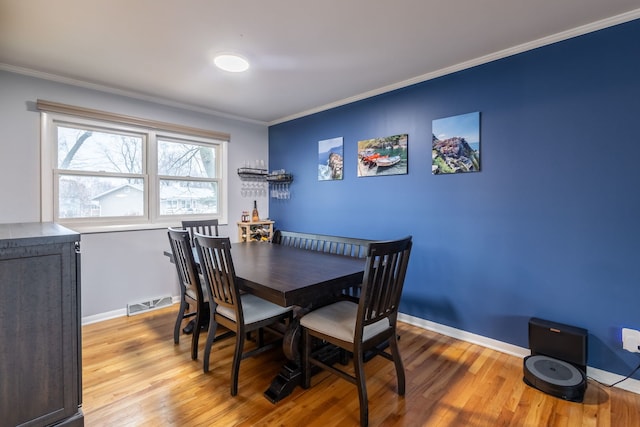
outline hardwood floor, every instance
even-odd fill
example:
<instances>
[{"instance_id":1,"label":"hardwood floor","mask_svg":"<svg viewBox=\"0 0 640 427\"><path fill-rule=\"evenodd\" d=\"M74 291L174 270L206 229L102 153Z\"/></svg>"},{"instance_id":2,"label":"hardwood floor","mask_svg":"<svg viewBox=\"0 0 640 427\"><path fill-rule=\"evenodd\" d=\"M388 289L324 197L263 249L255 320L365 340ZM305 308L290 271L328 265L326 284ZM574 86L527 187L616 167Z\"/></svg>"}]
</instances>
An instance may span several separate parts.
<instances>
[{"instance_id":1,"label":"hardwood floor","mask_svg":"<svg viewBox=\"0 0 640 427\"><path fill-rule=\"evenodd\" d=\"M177 310L175 306L136 316L113 319L83 327L83 408L86 426L355 426L359 424L356 386L325 372L316 375L309 390L298 389L275 406L262 396L283 362L282 350L277 349L243 361L241 365L238 396L234 398L229 395L230 368L234 342L233 338L215 344L212 350L211 370L207 375L202 372L202 358L194 362L190 358L190 336L182 335L179 345L174 345L172 333ZM548 396L525 385L522 380L522 359L417 328L403 323L400 328L400 346L407 378L405 398L396 395L396 379L392 363L378 356L366 364L370 426L519 426L602 426L621 427L640 426L640 395L619 389L605 387L590 380L584 403L574 403ZM205 340L202 336L200 354Z\"/></svg>"}]
</instances>

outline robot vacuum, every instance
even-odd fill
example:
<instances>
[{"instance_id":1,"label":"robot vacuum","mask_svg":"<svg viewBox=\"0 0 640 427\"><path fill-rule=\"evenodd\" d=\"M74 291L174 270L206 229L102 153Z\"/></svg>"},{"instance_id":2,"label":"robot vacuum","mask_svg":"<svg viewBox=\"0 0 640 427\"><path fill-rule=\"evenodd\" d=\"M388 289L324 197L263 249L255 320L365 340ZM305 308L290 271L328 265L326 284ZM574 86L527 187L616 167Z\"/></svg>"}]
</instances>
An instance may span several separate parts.
<instances>
[{"instance_id":1,"label":"robot vacuum","mask_svg":"<svg viewBox=\"0 0 640 427\"><path fill-rule=\"evenodd\" d=\"M541 355L535 355L533 356L527 356L524 360L524 377L523 379L526 384L546 393L569 401L582 402L586 388L587 383L585 374L573 365L564 361Z\"/></svg>"},{"instance_id":2,"label":"robot vacuum","mask_svg":"<svg viewBox=\"0 0 640 427\"><path fill-rule=\"evenodd\" d=\"M566 400L576 402L582 402L587 386L586 370L587 356L587 331L583 329L535 318L529 320L529 343L532 354L524 358L523 368L524 372L523 381L528 385L550 395Z\"/></svg>"}]
</instances>

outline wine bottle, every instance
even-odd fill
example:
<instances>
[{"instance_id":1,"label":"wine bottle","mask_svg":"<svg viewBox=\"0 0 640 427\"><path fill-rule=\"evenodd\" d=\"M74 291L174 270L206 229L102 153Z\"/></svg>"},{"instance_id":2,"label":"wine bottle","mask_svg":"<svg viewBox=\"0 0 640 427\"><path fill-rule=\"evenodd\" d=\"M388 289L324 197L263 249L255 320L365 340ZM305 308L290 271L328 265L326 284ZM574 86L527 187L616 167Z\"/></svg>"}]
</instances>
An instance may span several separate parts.
<instances>
[{"instance_id":1,"label":"wine bottle","mask_svg":"<svg viewBox=\"0 0 640 427\"><path fill-rule=\"evenodd\" d=\"M254 200L254 206L252 212L252 219L251 217L252 222L258 222L260 219L257 207L257 201Z\"/></svg>"}]
</instances>

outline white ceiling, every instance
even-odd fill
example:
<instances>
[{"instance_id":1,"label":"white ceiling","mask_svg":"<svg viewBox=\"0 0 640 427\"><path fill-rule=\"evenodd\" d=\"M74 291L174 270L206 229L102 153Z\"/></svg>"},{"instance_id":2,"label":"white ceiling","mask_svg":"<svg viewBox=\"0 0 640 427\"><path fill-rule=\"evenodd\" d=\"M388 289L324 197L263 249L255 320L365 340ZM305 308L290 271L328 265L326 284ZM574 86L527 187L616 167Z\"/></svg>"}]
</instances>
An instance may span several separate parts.
<instances>
[{"instance_id":1,"label":"white ceiling","mask_svg":"<svg viewBox=\"0 0 640 427\"><path fill-rule=\"evenodd\" d=\"M13 71L209 112L272 124L414 83L522 51L640 17L640 0L322 0L318 1L280 0L0 0L0 69ZM223 51L239 52L251 61L251 70L242 74L225 73L212 66L212 54Z\"/></svg>"}]
</instances>

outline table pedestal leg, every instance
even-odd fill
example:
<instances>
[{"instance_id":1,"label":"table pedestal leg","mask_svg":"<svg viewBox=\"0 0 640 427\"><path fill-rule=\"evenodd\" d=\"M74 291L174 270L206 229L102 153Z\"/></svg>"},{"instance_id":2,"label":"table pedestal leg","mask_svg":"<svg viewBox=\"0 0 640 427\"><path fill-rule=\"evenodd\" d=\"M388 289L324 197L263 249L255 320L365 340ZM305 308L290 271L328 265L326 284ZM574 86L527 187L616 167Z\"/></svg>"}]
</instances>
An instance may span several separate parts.
<instances>
[{"instance_id":1,"label":"table pedestal leg","mask_svg":"<svg viewBox=\"0 0 640 427\"><path fill-rule=\"evenodd\" d=\"M279 373L274 379L268 389L264 392L264 396L273 403L277 403L292 393L296 386L302 386L302 367L300 347L300 336L302 329L297 318L292 321L291 327L286 331L283 343L284 352L289 360L281 369ZM336 347L329 345L324 345L314 349L314 355L329 364L337 363L340 359L341 353ZM312 375L320 371L320 367L312 366Z\"/></svg>"},{"instance_id":2,"label":"table pedestal leg","mask_svg":"<svg viewBox=\"0 0 640 427\"><path fill-rule=\"evenodd\" d=\"M300 339L301 327L299 323L299 313L294 318L285 332L283 340L283 350L285 355L289 360L281 369L278 375L275 377L270 386L264 393L265 397L273 403L276 403L292 393L295 387L302 384L302 371L300 361Z\"/></svg>"},{"instance_id":3,"label":"table pedestal leg","mask_svg":"<svg viewBox=\"0 0 640 427\"><path fill-rule=\"evenodd\" d=\"M272 382L269 388L264 392L264 396L273 403L276 403L292 393L296 386L302 385L302 370L298 363L294 361L289 361L281 368L280 372Z\"/></svg>"}]
</instances>

